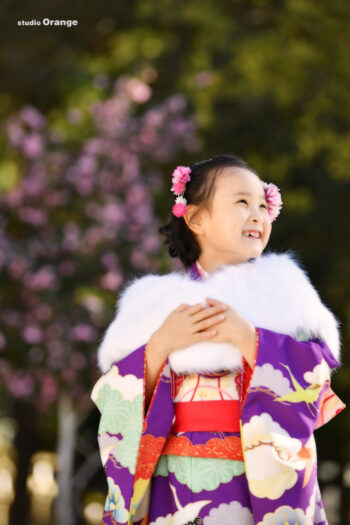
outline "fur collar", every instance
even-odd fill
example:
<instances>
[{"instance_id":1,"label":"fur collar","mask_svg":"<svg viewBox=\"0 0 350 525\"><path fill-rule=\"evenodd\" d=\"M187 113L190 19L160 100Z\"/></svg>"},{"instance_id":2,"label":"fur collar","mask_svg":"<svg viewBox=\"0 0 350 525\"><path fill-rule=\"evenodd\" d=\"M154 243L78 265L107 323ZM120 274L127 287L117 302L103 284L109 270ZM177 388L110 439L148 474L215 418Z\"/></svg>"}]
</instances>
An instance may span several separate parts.
<instances>
[{"instance_id":1,"label":"fur collar","mask_svg":"<svg viewBox=\"0 0 350 525\"><path fill-rule=\"evenodd\" d=\"M151 335L158 329L170 312L182 303L193 305L199 302L205 304L205 298L209 296L229 304L245 318L256 326L292 336L298 339L309 339L318 338L326 343L338 361L340 357L340 345L339 322L335 316L322 302L318 293L294 253L290 250L284 253L269 252L247 262L236 265L223 265L206 280L196 278L192 267L191 271L176 271L163 275L156 273L134 278L126 284L119 294L115 316L105 332L98 348L98 365L103 374L107 372L113 363L123 358L148 341ZM176 373L204 373L222 369L230 370L242 367L242 358L240 350L231 343L200 342L186 348L172 352L169 356L169 365Z\"/></svg>"}]
</instances>

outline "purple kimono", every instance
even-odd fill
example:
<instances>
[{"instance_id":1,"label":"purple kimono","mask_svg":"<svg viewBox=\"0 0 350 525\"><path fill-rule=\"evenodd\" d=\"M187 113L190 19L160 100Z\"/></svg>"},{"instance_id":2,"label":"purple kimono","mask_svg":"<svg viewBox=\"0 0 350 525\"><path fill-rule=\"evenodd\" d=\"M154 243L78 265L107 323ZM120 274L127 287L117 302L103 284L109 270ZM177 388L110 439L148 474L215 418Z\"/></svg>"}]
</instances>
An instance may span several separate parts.
<instances>
[{"instance_id":1,"label":"purple kimono","mask_svg":"<svg viewBox=\"0 0 350 525\"><path fill-rule=\"evenodd\" d=\"M301 340L261 327L256 327L257 338L256 359L252 370L244 359L243 369L226 372L217 377L192 374L182 379L170 370L168 359L164 362L148 410L145 406L145 344L113 364L94 386L91 397L101 413L98 435L99 446L108 484L108 491L103 514L103 524L154 525L176 524L233 525L292 525L327 524L317 479L317 455L313 431L326 423L346 406L330 388L330 371L340 365L325 342L318 339ZM237 401L239 408L239 431L173 431L175 404L178 400L210 403L216 399ZM189 271L192 279L201 279L194 263Z\"/></svg>"}]
</instances>

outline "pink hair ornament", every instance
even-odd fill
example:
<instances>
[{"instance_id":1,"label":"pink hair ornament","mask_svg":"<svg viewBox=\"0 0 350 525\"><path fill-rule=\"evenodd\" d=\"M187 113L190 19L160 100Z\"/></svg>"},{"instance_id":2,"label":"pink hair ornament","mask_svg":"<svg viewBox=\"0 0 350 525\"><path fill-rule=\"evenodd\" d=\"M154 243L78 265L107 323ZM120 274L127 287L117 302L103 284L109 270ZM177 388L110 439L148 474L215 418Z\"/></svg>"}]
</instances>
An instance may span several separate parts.
<instances>
[{"instance_id":1,"label":"pink hair ornament","mask_svg":"<svg viewBox=\"0 0 350 525\"><path fill-rule=\"evenodd\" d=\"M190 174L191 172L191 168L186 166L177 166L172 174L172 183L171 191L177 195L175 202L172 209L172 213L177 217L181 217L186 214L187 206L186 208L187 202L183 195L185 191L187 182L191 180ZM262 181L268 208L268 211L271 222L275 220L279 214L283 203L279 189L275 184Z\"/></svg>"}]
</instances>

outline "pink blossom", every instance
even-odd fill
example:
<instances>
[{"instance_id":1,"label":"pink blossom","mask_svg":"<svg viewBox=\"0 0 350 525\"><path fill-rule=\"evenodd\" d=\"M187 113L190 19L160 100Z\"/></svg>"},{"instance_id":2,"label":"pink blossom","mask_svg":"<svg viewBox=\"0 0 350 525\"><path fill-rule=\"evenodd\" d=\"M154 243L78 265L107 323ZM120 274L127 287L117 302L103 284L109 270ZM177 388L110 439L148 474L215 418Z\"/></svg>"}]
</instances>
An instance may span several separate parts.
<instances>
[{"instance_id":1,"label":"pink blossom","mask_svg":"<svg viewBox=\"0 0 350 525\"><path fill-rule=\"evenodd\" d=\"M121 225L124 220L124 215L122 206L115 204L109 203L111 204L107 204L103 209L102 207L101 219L106 221L117 226Z\"/></svg>"},{"instance_id":2,"label":"pink blossom","mask_svg":"<svg viewBox=\"0 0 350 525\"><path fill-rule=\"evenodd\" d=\"M47 215L45 211L41 209L27 206L23 206L18 210L18 214L22 221L26 223L31 224L34 226L41 226L47 223Z\"/></svg>"},{"instance_id":3,"label":"pink blossom","mask_svg":"<svg viewBox=\"0 0 350 525\"><path fill-rule=\"evenodd\" d=\"M143 184L137 183L132 185L128 191L126 198L126 203L127 205L136 206L141 203L147 198L148 194L147 190Z\"/></svg>"},{"instance_id":4,"label":"pink blossom","mask_svg":"<svg viewBox=\"0 0 350 525\"><path fill-rule=\"evenodd\" d=\"M53 288L57 280L54 271L48 266L40 268L35 274L30 274L26 277L25 282L28 287L29 288L34 290L47 289Z\"/></svg>"},{"instance_id":5,"label":"pink blossom","mask_svg":"<svg viewBox=\"0 0 350 525\"><path fill-rule=\"evenodd\" d=\"M82 246L82 250L86 253L91 253L91 250L103 241L106 237L106 230L102 227L94 226L90 226L86 231L84 241Z\"/></svg>"},{"instance_id":6,"label":"pink blossom","mask_svg":"<svg viewBox=\"0 0 350 525\"><path fill-rule=\"evenodd\" d=\"M178 94L172 95L174 96L169 97L167 101L166 100L166 105L169 109L171 112L175 113L185 109L186 107L186 99L184 95Z\"/></svg>"},{"instance_id":7,"label":"pink blossom","mask_svg":"<svg viewBox=\"0 0 350 525\"><path fill-rule=\"evenodd\" d=\"M162 124L164 123L165 117L164 112L159 110L160 109L151 108L145 115L143 119L145 125L153 127L158 127Z\"/></svg>"},{"instance_id":8,"label":"pink blossom","mask_svg":"<svg viewBox=\"0 0 350 525\"><path fill-rule=\"evenodd\" d=\"M34 386L34 382L28 373L20 373L20 372L9 376L7 380L7 384L10 391L14 397L19 398L27 397L33 392Z\"/></svg>"},{"instance_id":9,"label":"pink blossom","mask_svg":"<svg viewBox=\"0 0 350 525\"><path fill-rule=\"evenodd\" d=\"M77 173L75 181L75 186L77 190L80 195L85 196L91 194L94 188L95 183L93 174L88 172L83 172L85 173Z\"/></svg>"},{"instance_id":10,"label":"pink blossom","mask_svg":"<svg viewBox=\"0 0 350 525\"><path fill-rule=\"evenodd\" d=\"M87 141L84 146L84 153L91 155L96 155L100 154L104 152L104 145L103 141L99 138L92 138L88 140Z\"/></svg>"},{"instance_id":11,"label":"pink blossom","mask_svg":"<svg viewBox=\"0 0 350 525\"><path fill-rule=\"evenodd\" d=\"M26 326L22 332L23 338L26 342L34 344L42 341L42 333L41 331L38 327L34 326Z\"/></svg>"},{"instance_id":12,"label":"pink blossom","mask_svg":"<svg viewBox=\"0 0 350 525\"><path fill-rule=\"evenodd\" d=\"M42 129L45 124L45 117L34 107L30 105L25 105L21 110L19 114L20 118L23 122L29 126L34 129Z\"/></svg>"},{"instance_id":13,"label":"pink blossom","mask_svg":"<svg viewBox=\"0 0 350 525\"><path fill-rule=\"evenodd\" d=\"M117 290L123 281L121 274L116 272L110 271L102 276L100 280L101 286L105 289L113 290Z\"/></svg>"},{"instance_id":14,"label":"pink blossom","mask_svg":"<svg viewBox=\"0 0 350 525\"><path fill-rule=\"evenodd\" d=\"M148 262L148 258L146 254L138 247L136 247L132 250L131 255L131 261L134 266L140 268L142 268L146 266Z\"/></svg>"},{"instance_id":15,"label":"pink blossom","mask_svg":"<svg viewBox=\"0 0 350 525\"><path fill-rule=\"evenodd\" d=\"M71 331L73 340L77 341L81 341L88 342L93 341L96 336L96 332L94 328L92 326L85 324L78 324L73 327Z\"/></svg>"},{"instance_id":16,"label":"pink blossom","mask_svg":"<svg viewBox=\"0 0 350 525\"><path fill-rule=\"evenodd\" d=\"M132 78L127 83L127 90L130 97L134 102L139 103L143 103L150 99L152 93L152 89L146 84L138 79Z\"/></svg>"},{"instance_id":17,"label":"pink blossom","mask_svg":"<svg viewBox=\"0 0 350 525\"><path fill-rule=\"evenodd\" d=\"M40 195L44 189L44 185L43 180L42 180L37 176L31 175L23 179L22 186L23 192L26 198L27 197L35 197L40 196Z\"/></svg>"},{"instance_id":18,"label":"pink blossom","mask_svg":"<svg viewBox=\"0 0 350 525\"><path fill-rule=\"evenodd\" d=\"M141 235L142 229L140 224L134 224L129 224L128 226L127 237L132 241L138 241Z\"/></svg>"},{"instance_id":19,"label":"pink blossom","mask_svg":"<svg viewBox=\"0 0 350 525\"><path fill-rule=\"evenodd\" d=\"M154 252L159 248L160 244L159 238L157 236L153 235L147 235L143 237L142 242L142 248L149 252Z\"/></svg>"},{"instance_id":20,"label":"pink blossom","mask_svg":"<svg viewBox=\"0 0 350 525\"><path fill-rule=\"evenodd\" d=\"M14 146L20 146L21 143L25 135L25 133L21 126L16 122L14 121L9 120L6 127L6 131L8 136L10 140Z\"/></svg>"},{"instance_id":21,"label":"pink blossom","mask_svg":"<svg viewBox=\"0 0 350 525\"><path fill-rule=\"evenodd\" d=\"M157 143L158 139L158 135L155 129L149 128L145 128L140 131L139 138L139 142L145 146L149 146Z\"/></svg>"},{"instance_id":22,"label":"pink blossom","mask_svg":"<svg viewBox=\"0 0 350 525\"><path fill-rule=\"evenodd\" d=\"M132 215L133 219L139 223L139 225L145 225L149 223L152 217L152 211L148 203L149 202L144 202L132 210L129 211L129 215L128 216Z\"/></svg>"},{"instance_id":23,"label":"pink blossom","mask_svg":"<svg viewBox=\"0 0 350 525\"><path fill-rule=\"evenodd\" d=\"M103 253L100 258L101 263L108 269L112 270L116 268L117 264L117 258L115 253L111 252L105 252L107 253Z\"/></svg>"},{"instance_id":24,"label":"pink blossom","mask_svg":"<svg viewBox=\"0 0 350 525\"><path fill-rule=\"evenodd\" d=\"M22 150L25 155L30 158L33 159L39 156L43 151L43 140L41 136L37 133L33 133L28 135L23 139L22 146Z\"/></svg>"},{"instance_id":25,"label":"pink blossom","mask_svg":"<svg viewBox=\"0 0 350 525\"><path fill-rule=\"evenodd\" d=\"M90 155L81 156L78 162L77 168L79 172L84 174L87 173L89 174L95 172L97 165L95 157L94 157Z\"/></svg>"}]
</instances>

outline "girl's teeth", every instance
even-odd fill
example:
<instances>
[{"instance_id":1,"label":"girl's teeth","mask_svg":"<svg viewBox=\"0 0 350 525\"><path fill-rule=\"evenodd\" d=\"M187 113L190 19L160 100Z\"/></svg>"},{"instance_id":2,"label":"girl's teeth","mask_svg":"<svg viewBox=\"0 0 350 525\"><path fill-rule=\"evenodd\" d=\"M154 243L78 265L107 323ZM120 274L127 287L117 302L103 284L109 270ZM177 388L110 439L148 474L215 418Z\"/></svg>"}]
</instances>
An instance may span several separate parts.
<instances>
[{"instance_id":1,"label":"girl's teeth","mask_svg":"<svg viewBox=\"0 0 350 525\"><path fill-rule=\"evenodd\" d=\"M260 235L258 234L243 234L247 237L258 238L260 238Z\"/></svg>"}]
</instances>

